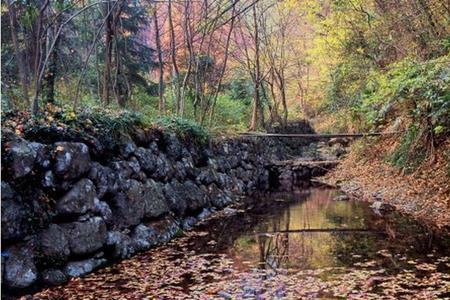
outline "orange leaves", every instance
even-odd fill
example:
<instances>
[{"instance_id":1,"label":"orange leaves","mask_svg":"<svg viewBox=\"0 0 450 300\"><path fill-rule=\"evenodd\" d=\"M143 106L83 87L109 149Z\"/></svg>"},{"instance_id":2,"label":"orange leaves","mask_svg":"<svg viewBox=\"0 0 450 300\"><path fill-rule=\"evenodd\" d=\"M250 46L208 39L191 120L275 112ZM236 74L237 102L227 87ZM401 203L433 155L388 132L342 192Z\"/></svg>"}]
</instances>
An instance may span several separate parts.
<instances>
[{"instance_id":1,"label":"orange leaves","mask_svg":"<svg viewBox=\"0 0 450 300\"><path fill-rule=\"evenodd\" d=\"M386 202L393 204L398 210L411 214L416 218L439 227L450 226L450 178L448 174L448 162L445 156L445 152L450 146L450 139L436 150L437 156L436 161L432 164L426 162L413 173L406 175L401 173L398 169L385 162L384 157L390 151L384 147L393 143L392 139L381 140L366 147L363 152L366 161L361 160L361 153L351 152L334 171L325 176L325 180L332 182L330 183L344 182L343 189L357 189L355 196L373 202L373 194L380 194Z\"/></svg>"}]
</instances>

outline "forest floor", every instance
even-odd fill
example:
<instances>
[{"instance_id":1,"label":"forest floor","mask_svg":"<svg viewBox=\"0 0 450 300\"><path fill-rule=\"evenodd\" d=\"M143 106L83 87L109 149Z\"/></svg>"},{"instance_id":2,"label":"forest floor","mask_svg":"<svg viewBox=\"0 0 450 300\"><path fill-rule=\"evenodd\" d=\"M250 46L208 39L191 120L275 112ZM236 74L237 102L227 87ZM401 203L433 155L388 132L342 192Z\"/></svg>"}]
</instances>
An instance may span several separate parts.
<instances>
[{"instance_id":1,"label":"forest floor","mask_svg":"<svg viewBox=\"0 0 450 300\"><path fill-rule=\"evenodd\" d=\"M385 158L390 149L394 149L399 141L395 137L381 139L367 147L361 148L354 147L350 152L334 170L326 175L323 180L331 185L338 186L350 196L371 202L380 200L395 207L398 211L411 215L418 220L442 229L450 230L450 179L448 157L448 152L450 148L450 138L434 151L435 157L426 161L412 173L406 174L400 169L391 165Z\"/></svg>"}]
</instances>

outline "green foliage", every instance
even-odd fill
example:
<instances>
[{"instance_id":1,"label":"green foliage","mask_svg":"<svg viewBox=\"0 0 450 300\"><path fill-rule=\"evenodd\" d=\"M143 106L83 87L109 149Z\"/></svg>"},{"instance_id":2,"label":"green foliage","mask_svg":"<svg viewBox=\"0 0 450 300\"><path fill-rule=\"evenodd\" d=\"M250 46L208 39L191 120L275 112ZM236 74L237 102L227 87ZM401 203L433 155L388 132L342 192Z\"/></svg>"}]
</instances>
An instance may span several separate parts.
<instances>
[{"instance_id":1,"label":"green foliage","mask_svg":"<svg viewBox=\"0 0 450 300\"><path fill-rule=\"evenodd\" d=\"M238 100L243 101L246 105L250 104L252 100L253 88L251 83L250 80L240 77L239 78L233 79L231 82L231 98L234 100Z\"/></svg>"},{"instance_id":2,"label":"green foliage","mask_svg":"<svg viewBox=\"0 0 450 300\"><path fill-rule=\"evenodd\" d=\"M214 131L223 133L228 132L244 131L247 127L250 116L251 111L251 107L243 102L238 100L234 100L232 97L227 94L220 94L217 100L216 114L215 114L212 125Z\"/></svg>"},{"instance_id":3,"label":"green foliage","mask_svg":"<svg viewBox=\"0 0 450 300\"><path fill-rule=\"evenodd\" d=\"M393 107L400 105L409 108L409 114L417 122L421 122L425 119L429 119L436 134L445 134L449 133L450 127L450 56L445 56L440 58L421 63L413 60L404 60L394 65L385 73L377 72L372 74L361 99L360 111L366 114L368 122L374 125L381 123L386 119L388 110Z\"/></svg>"},{"instance_id":4,"label":"green foliage","mask_svg":"<svg viewBox=\"0 0 450 300\"><path fill-rule=\"evenodd\" d=\"M413 125L407 129L407 131L404 135L399 145L395 150L388 158L391 163L396 166L402 168L407 172L411 172L421 164L426 157L426 149L423 149L423 145L421 145L418 139L420 134L420 130L417 126Z\"/></svg>"},{"instance_id":5,"label":"green foliage","mask_svg":"<svg viewBox=\"0 0 450 300\"><path fill-rule=\"evenodd\" d=\"M410 120L411 125L402 140L398 149L391 155L390 160L393 164L406 169L410 171L420 163L425 157L426 150L450 135L450 54L438 58L426 61L419 61L410 57L390 65L384 70L368 67L364 73L360 63L352 61L338 65L333 71L326 101L323 110L333 113L336 118L333 128L339 128L343 125L361 130L381 130L383 126L401 116Z\"/></svg>"},{"instance_id":6,"label":"green foliage","mask_svg":"<svg viewBox=\"0 0 450 300\"><path fill-rule=\"evenodd\" d=\"M99 108L87 108L80 111L76 114L71 109L62 110L60 113L60 117L61 121L69 125L82 126L87 124L92 125L98 128L103 128L112 133L129 132L136 126L142 127L149 126L150 122L141 114L136 112L125 110L115 110Z\"/></svg>"},{"instance_id":7,"label":"green foliage","mask_svg":"<svg viewBox=\"0 0 450 300\"><path fill-rule=\"evenodd\" d=\"M172 131L179 137L184 140L190 140L197 144L202 145L207 143L209 138L208 132L201 126L194 121L178 117L163 117L156 120L155 124L166 130Z\"/></svg>"}]
</instances>

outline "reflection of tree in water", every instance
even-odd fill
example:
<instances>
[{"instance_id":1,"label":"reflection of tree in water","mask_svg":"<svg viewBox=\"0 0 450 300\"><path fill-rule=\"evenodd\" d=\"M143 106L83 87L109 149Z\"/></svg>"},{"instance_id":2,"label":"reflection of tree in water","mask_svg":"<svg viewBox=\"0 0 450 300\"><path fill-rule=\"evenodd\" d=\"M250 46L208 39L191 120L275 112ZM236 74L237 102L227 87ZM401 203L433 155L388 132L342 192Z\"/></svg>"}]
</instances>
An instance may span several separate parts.
<instances>
[{"instance_id":1,"label":"reflection of tree in water","mask_svg":"<svg viewBox=\"0 0 450 300\"><path fill-rule=\"evenodd\" d=\"M282 214L271 223L271 230L273 233L258 235L257 239L259 250L259 268L269 268L275 270L281 268L288 268L295 264L296 267L303 266L307 266L309 259L313 256L316 249L310 241L312 236L307 233L300 234L297 232L291 230L291 211L292 207L287 207Z\"/></svg>"},{"instance_id":2,"label":"reflection of tree in water","mask_svg":"<svg viewBox=\"0 0 450 300\"><path fill-rule=\"evenodd\" d=\"M259 247L260 262L259 267L262 268L266 268L268 267L275 270L281 267L289 258L289 233L288 233L290 226L290 210L289 207L286 211L287 215L285 219L287 222L282 222L282 218L277 218L273 224L273 228L274 232L282 231L282 223L285 225L283 230L287 232L282 234L278 233L267 235L259 235L257 239Z\"/></svg>"},{"instance_id":3,"label":"reflection of tree in water","mask_svg":"<svg viewBox=\"0 0 450 300\"><path fill-rule=\"evenodd\" d=\"M327 191L314 191L309 195L297 195L296 201L308 197L307 201L298 201L290 205L281 202L292 195L273 195L266 201L257 202L257 207L249 212L210 222L201 229L209 231L211 235L205 236L203 244L197 239L195 244L203 251L211 251L211 246L206 246L212 235L218 243L213 248L218 252L224 251L230 253L244 267L249 261L261 268L275 269L282 268L319 268L327 266L346 266L362 259L373 259L380 256L376 252L383 249L387 249L392 253L404 253L412 244L418 253L429 251L434 237L423 228L407 219L391 213L386 215L381 218L374 215L366 204L354 202L338 202L332 200L333 195ZM359 229L370 229L376 232L334 232L332 228ZM316 229L326 229L321 232L313 231ZM449 250L450 243L446 243ZM354 259L359 255L363 257Z\"/></svg>"}]
</instances>

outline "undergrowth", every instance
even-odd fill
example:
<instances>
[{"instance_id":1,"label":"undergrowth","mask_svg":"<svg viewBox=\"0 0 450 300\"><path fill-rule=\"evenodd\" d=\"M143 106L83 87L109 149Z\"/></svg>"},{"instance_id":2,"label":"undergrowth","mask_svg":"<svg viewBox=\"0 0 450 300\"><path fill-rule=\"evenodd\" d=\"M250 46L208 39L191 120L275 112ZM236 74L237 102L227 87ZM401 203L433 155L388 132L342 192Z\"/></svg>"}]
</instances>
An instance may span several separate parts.
<instances>
[{"instance_id":1,"label":"undergrowth","mask_svg":"<svg viewBox=\"0 0 450 300\"><path fill-rule=\"evenodd\" d=\"M423 141L419 138L421 129L415 125L411 125L408 129L402 138L399 144L396 148L387 158L388 162L392 163L393 165L402 168L407 174L413 171L423 163L427 156L427 151L426 147L423 143Z\"/></svg>"},{"instance_id":2,"label":"undergrowth","mask_svg":"<svg viewBox=\"0 0 450 300\"><path fill-rule=\"evenodd\" d=\"M205 128L196 123L196 122L178 117L166 117L168 116L157 119L155 122L156 125L172 132L173 132L182 139L186 140L189 139L197 144L206 144L209 138L209 135Z\"/></svg>"},{"instance_id":3,"label":"undergrowth","mask_svg":"<svg viewBox=\"0 0 450 300\"><path fill-rule=\"evenodd\" d=\"M409 172L419 167L422 162L435 154L434 149L438 148L450 135L450 55L446 55L423 62L413 58L406 58L390 65L385 69L370 69L358 77L353 76L357 67L357 62L349 61L343 64L334 72L328 89L327 100L324 107L326 117L331 115L332 122L327 125L331 130L350 131L383 131L398 120L409 119L408 126L405 130L397 148L387 155L390 163Z\"/></svg>"},{"instance_id":4,"label":"undergrowth","mask_svg":"<svg viewBox=\"0 0 450 300\"><path fill-rule=\"evenodd\" d=\"M51 137L39 136L53 134L86 136L91 135L113 142L112 140L122 134L126 134L130 133L137 128L151 128L158 127L164 131L173 132L182 139L191 141L198 144L203 144L207 142L209 136L207 131L203 127L192 121L176 117L150 118L141 113L122 109L107 109L99 107L85 108L74 111L70 108L64 108L52 105L48 105L42 113L34 117L27 111L10 111L2 113L2 128L9 128L19 135L27 137L38 137L39 140L46 141L51 141Z\"/></svg>"}]
</instances>

